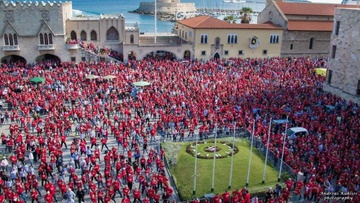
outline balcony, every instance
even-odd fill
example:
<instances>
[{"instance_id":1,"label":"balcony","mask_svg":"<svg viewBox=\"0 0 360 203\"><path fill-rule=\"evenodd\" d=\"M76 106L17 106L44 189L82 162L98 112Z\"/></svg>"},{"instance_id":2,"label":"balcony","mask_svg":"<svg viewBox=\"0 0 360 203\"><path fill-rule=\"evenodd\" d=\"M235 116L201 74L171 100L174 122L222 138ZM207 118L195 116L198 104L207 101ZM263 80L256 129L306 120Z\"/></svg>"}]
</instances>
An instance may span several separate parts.
<instances>
[{"instance_id":1,"label":"balcony","mask_svg":"<svg viewBox=\"0 0 360 203\"><path fill-rule=\"evenodd\" d=\"M55 46L52 44L44 45L46 44L39 44L38 47L39 52L40 51L44 51L55 50Z\"/></svg>"},{"instance_id":2,"label":"balcony","mask_svg":"<svg viewBox=\"0 0 360 203\"><path fill-rule=\"evenodd\" d=\"M20 51L20 49L19 45L6 45L4 46L3 46L2 50L5 51L9 52L14 51Z\"/></svg>"},{"instance_id":3,"label":"balcony","mask_svg":"<svg viewBox=\"0 0 360 203\"><path fill-rule=\"evenodd\" d=\"M66 44L66 49L71 50L75 50L80 48L80 45L78 44Z\"/></svg>"}]
</instances>

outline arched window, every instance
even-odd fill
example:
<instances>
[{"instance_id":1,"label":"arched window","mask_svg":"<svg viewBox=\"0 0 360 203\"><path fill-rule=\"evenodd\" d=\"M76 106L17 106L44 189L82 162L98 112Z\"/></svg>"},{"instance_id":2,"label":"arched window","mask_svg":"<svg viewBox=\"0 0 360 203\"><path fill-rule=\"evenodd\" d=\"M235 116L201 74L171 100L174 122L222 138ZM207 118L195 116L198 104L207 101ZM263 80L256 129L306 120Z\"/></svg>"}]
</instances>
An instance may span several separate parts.
<instances>
[{"instance_id":1,"label":"arched window","mask_svg":"<svg viewBox=\"0 0 360 203\"><path fill-rule=\"evenodd\" d=\"M90 34L90 39L95 41L96 39L97 41L97 34L93 29Z\"/></svg>"},{"instance_id":2,"label":"arched window","mask_svg":"<svg viewBox=\"0 0 360 203\"><path fill-rule=\"evenodd\" d=\"M119 40L119 35L117 30L113 27L112 27L108 29L106 36L106 40Z\"/></svg>"},{"instance_id":3,"label":"arched window","mask_svg":"<svg viewBox=\"0 0 360 203\"><path fill-rule=\"evenodd\" d=\"M77 40L77 36L75 31L71 31L70 36L71 40Z\"/></svg>"},{"instance_id":4,"label":"arched window","mask_svg":"<svg viewBox=\"0 0 360 203\"><path fill-rule=\"evenodd\" d=\"M49 44L53 44L52 35L50 32L48 35L49 40Z\"/></svg>"},{"instance_id":5,"label":"arched window","mask_svg":"<svg viewBox=\"0 0 360 203\"><path fill-rule=\"evenodd\" d=\"M13 43L13 39L12 34L9 34L9 45L11 45L12 47Z\"/></svg>"},{"instance_id":6,"label":"arched window","mask_svg":"<svg viewBox=\"0 0 360 203\"><path fill-rule=\"evenodd\" d=\"M134 42L134 35L130 35L130 43L133 44Z\"/></svg>"},{"instance_id":7,"label":"arched window","mask_svg":"<svg viewBox=\"0 0 360 203\"><path fill-rule=\"evenodd\" d=\"M9 45L9 40L7 34L4 34L4 41L5 45Z\"/></svg>"},{"instance_id":8,"label":"arched window","mask_svg":"<svg viewBox=\"0 0 360 203\"><path fill-rule=\"evenodd\" d=\"M44 35L44 41L45 45L46 45L50 44L48 42L48 36L46 32Z\"/></svg>"},{"instance_id":9,"label":"arched window","mask_svg":"<svg viewBox=\"0 0 360 203\"><path fill-rule=\"evenodd\" d=\"M13 34L14 41L14 45L18 45L18 41L17 36L16 34Z\"/></svg>"},{"instance_id":10,"label":"arched window","mask_svg":"<svg viewBox=\"0 0 360 203\"><path fill-rule=\"evenodd\" d=\"M220 37L216 37L215 40L215 48L218 49L220 45Z\"/></svg>"},{"instance_id":11,"label":"arched window","mask_svg":"<svg viewBox=\"0 0 360 203\"><path fill-rule=\"evenodd\" d=\"M40 44L44 44L43 34L41 32L39 36L40 40Z\"/></svg>"},{"instance_id":12,"label":"arched window","mask_svg":"<svg viewBox=\"0 0 360 203\"><path fill-rule=\"evenodd\" d=\"M85 31L83 29L80 34L80 38L82 41L86 41L87 39L87 35Z\"/></svg>"},{"instance_id":13,"label":"arched window","mask_svg":"<svg viewBox=\"0 0 360 203\"><path fill-rule=\"evenodd\" d=\"M311 39L310 37L309 45L309 49L313 49L313 45L314 41L313 43L314 39L313 36Z\"/></svg>"}]
</instances>

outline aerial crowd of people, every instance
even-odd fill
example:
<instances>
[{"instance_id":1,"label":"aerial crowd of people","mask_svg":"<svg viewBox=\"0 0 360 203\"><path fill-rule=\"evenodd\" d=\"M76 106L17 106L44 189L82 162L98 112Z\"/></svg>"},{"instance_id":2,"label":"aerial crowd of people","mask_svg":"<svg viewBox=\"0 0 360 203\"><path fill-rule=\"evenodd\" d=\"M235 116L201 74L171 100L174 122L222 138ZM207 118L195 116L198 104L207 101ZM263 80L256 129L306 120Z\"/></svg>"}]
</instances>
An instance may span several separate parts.
<instances>
[{"instance_id":1,"label":"aerial crowd of people","mask_svg":"<svg viewBox=\"0 0 360 203\"><path fill-rule=\"evenodd\" d=\"M3 157L1 162L0 203L7 201L14 203L30 201L49 203L60 200L84 202L116 202L116 197L121 197L121 202L169 202L178 201L174 197L174 190L167 177L164 160L165 152L152 145L157 135L168 136L181 139L190 135L202 136L211 132L216 127L225 129L235 124L251 131L255 121L255 136L266 144L270 119L289 119L288 126L300 126L308 129L309 135L287 140L283 160L296 172L303 172L305 179L296 181L289 179L283 188L268 189L265 202L286 202L291 198L317 201L324 198L324 192L349 192L353 201L360 200L359 156L360 110L357 104L346 101L321 89L325 78L314 73L315 67L327 66L325 60L305 58L230 59L199 61L149 59L122 63L93 62L69 63L41 62L31 66L18 63L2 64L0 71L1 103L0 120ZM214 196L213 202L250 202L249 191L243 190ZM272 128L269 149L281 158L284 124L277 128ZM138 81L149 81L149 86L137 87L132 84ZM29 82L33 77L44 77L44 82ZM114 77L105 79L109 75ZM201 201L196 199L191 202Z\"/></svg>"}]
</instances>

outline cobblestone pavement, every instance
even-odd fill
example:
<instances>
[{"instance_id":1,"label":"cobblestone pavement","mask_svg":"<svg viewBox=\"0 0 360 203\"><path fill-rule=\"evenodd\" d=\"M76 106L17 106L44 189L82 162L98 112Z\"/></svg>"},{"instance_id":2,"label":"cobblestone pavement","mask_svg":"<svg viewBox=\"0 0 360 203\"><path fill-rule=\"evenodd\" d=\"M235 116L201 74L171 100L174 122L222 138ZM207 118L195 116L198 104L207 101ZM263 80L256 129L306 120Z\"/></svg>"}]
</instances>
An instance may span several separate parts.
<instances>
[{"instance_id":1,"label":"cobblestone pavement","mask_svg":"<svg viewBox=\"0 0 360 203\"><path fill-rule=\"evenodd\" d=\"M74 122L72 126L72 131L66 140L68 148L62 147L63 157L63 162L65 165L69 163L71 156L70 151L70 147L72 143L75 138L79 138L79 136L75 135L75 127L78 122ZM152 149L157 153L161 152L160 151L160 146L161 136L156 134L155 140L149 141L148 148L148 152ZM109 135L107 145L110 150L114 147L117 148L119 153L125 152L124 154L127 158L126 152L123 147L122 145L118 147L117 141L114 137ZM10 134L9 128L10 124L17 124L14 120L14 122L6 123L0 126L0 134L3 133L6 135ZM104 158L106 150L104 149L101 154L100 170L103 175L105 165L104 162ZM172 185L174 192L172 196L168 201L174 202L178 202L180 201L174 186ZM58 201L56 202L67 202L62 196L57 186L56 198ZM44 202L44 196L46 193L45 189L39 184L39 189L42 196L39 198L40 202ZM1 144L0 149L1 155L8 157L12 153L5 153L6 146ZM141 153L147 160L148 156L148 153L142 154L142 150L143 140L140 138L139 142ZM117 192L115 196L115 202L122 202L122 199ZM156 164L152 164L151 173L157 173ZM135 180L132 188L139 188L139 181ZM91 202L88 192L85 197L85 202ZM81 169L77 168L76 172L79 178L81 177ZM31 196L29 192L26 199L26 202L31 202ZM70 182L69 181L69 174L67 174L65 178L66 183ZM164 189L159 189L158 192L161 196L164 192ZM116 167L112 166L112 173L115 177L115 168ZM41 180L36 170L35 173L40 183L41 183ZM30 163L26 155L25 164L29 164ZM34 165L35 171L40 163L35 163ZM133 202L133 196L131 191L130 196L131 202ZM90 146L89 138L87 138L87 146ZM51 178L49 180L55 183L57 181ZM141 198L145 198L146 195L143 193ZM167 177L169 177L168 170L166 170ZM98 137L98 143L100 147L101 145ZM58 172L54 169L54 175ZM10 168L8 168L8 176L9 174ZM79 201L75 197L75 202ZM100 184L100 189L104 189L103 188ZM134 155L135 150L132 150ZM110 117L113 118L114 114ZM97 182L94 180L95 184ZM49 159L49 155L47 158ZM82 156L85 157L85 155Z\"/></svg>"}]
</instances>

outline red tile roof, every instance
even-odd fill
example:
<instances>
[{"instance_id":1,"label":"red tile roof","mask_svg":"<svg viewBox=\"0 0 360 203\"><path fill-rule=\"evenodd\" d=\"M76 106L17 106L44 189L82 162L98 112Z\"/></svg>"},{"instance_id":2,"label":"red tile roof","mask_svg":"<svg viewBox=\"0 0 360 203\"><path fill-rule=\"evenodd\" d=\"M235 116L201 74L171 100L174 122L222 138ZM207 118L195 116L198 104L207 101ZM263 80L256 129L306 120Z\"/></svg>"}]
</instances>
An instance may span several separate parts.
<instances>
[{"instance_id":1,"label":"red tile roof","mask_svg":"<svg viewBox=\"0 0 360 203\"><path fill-rule=\"evenodd\" d=\"M337 7L344 8L355 8L358 6L354 5L333 4L331 4L301 3L287 2L275 2L283 13L286 15L307 15L328 16L333 16L335 12L335 8Z\"/></svg>"},{"instance_id":2,"label":"red tile roof","mask_svg":"<svg viewBox=\"0 0 360 203\"><path fill-rule=\"evenodd\" d=\"M209 16L199 16L195 17L182 20L177 21L178 23L191 28L196 29L262 29L275 30L279 30L284 29L281 27L270 23L260 24L234 24Z\"/></svg>"},{"instance_id":3,"label":"red tile roof","mask_svg":"<svg viewBox=\"0 0 360 203\"><path fill-rule=\"evenodd\" d=\"M290 20L288 23L287 29L291 31L330 31L330 33L333 29L333 21L311 21Z\"/></svg>"}]
</instances>

